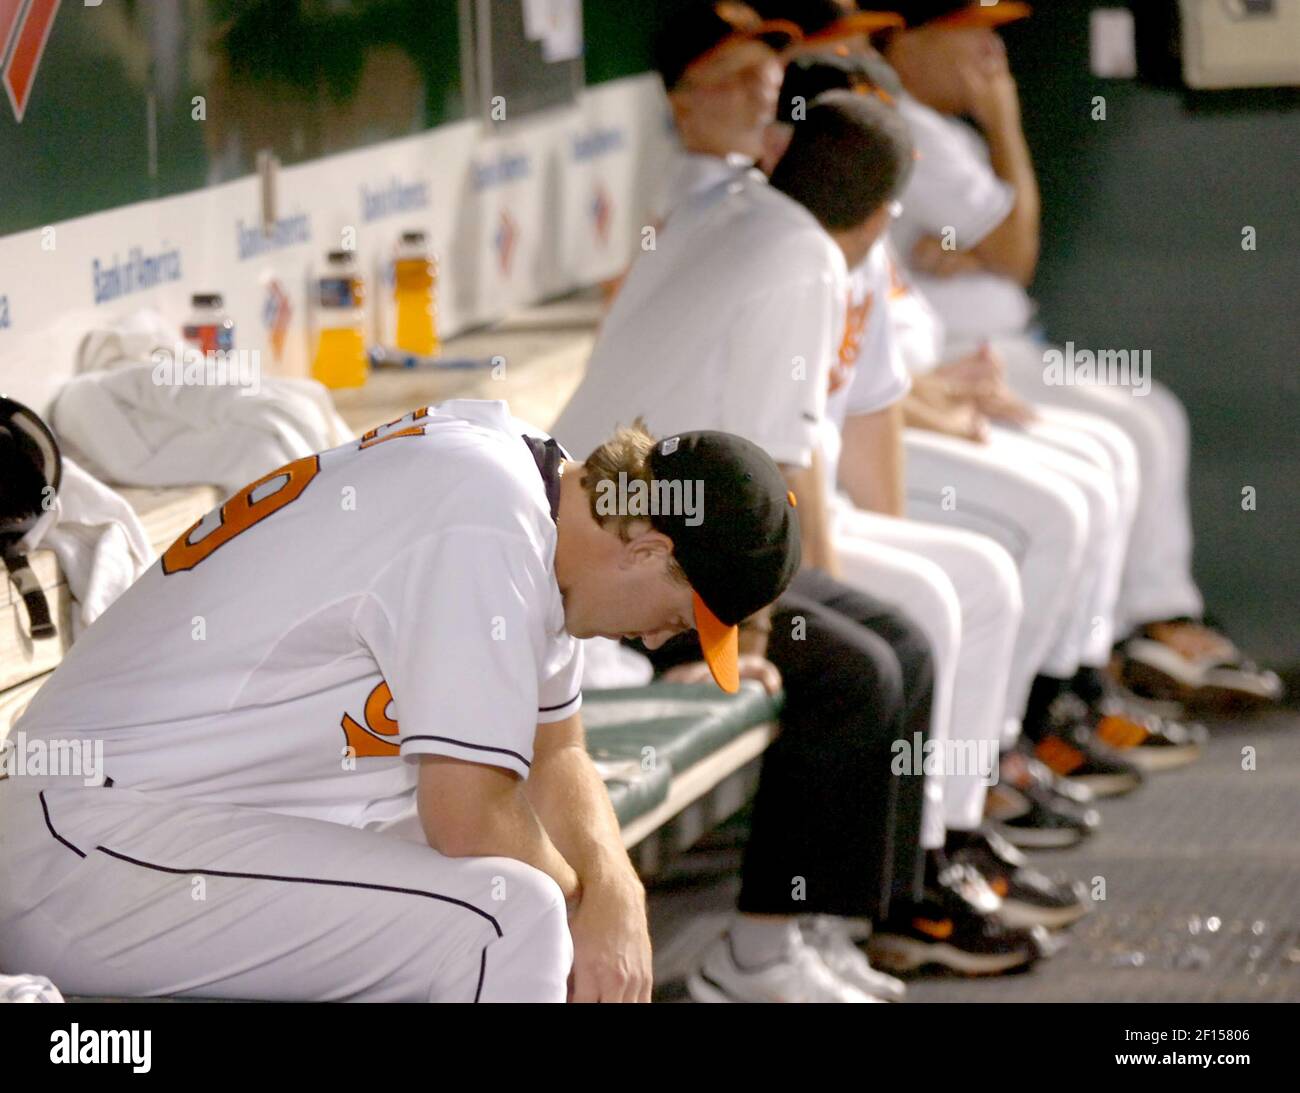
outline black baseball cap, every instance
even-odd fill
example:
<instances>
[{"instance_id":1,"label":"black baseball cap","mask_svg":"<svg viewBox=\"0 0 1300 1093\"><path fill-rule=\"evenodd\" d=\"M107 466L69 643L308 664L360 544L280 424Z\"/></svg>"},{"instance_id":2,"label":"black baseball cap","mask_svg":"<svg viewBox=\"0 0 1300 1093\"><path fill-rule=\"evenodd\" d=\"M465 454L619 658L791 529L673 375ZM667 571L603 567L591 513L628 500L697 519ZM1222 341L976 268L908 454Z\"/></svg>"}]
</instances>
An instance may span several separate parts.
<instances>
[{"instance_id":1,"label":"black baseball cap","mask_svg":"<svg viewBox=\"0 0 1300 1093\"><path fill-rule=\"evenodd\" d=\"M1029 17L1032 10L1030 5L1012 0L995 0L991 3L982 3L978 0L899 0L894 6L905 21L908 28L915 28L924 25L939 27L983 27L994 28Z\"/></svg>"},{"instance_id":2,"label":"black baseball cap","mask_svg":"<svg viewBox=\"0 0 1300 1093\"><path fill-rule=\"evenodd\" d=\"M696 518L679 511L650 515L651 525L673 541L673 555L693 587L696 627L704 657L718 686L731 693L738 691L738 624L776 599L786 589L801 561L800 534L795 498L773 460L757 445L739 436L719 431L700 431L677 434L657 440L648 459L652 480L696 484L701 506Z\"/></svg>"},{"instance_id":3,"label":"black baseball cap","mask_svg":"<svg viewBox=\"0 0 1300 1093\"><path fill-rule=\"evenodd\" d=\"M905 21L894 11L869 11L857 10L855 5L834 0L752 0L754 6L762 18L769 20L787 20L797 25L802 32L804 45L815 45L864 34L873 34L881 30L902 27Z\"/></svg>"},{"instance_id":4,"label":"black baseball cap","mask_svg":"<svg viewBox=\"0 0 1300 1093\"><path fill-rule=\"evenodd\" d=\"M797 109L801 103L804 108L820 95L830 91L854 91L866 93L877 90L866 70L855 58L818 55L811 55L795 58L787 65L778 101L776 121L793 124L798 118Z\"/></svg>"},{"instance_id":5,"label":"black baseball cap","mask_svg":"<svg viewBox=\"0 0 1300 1093\"><path fill-rule=\"evenodd\" d=\"M780 53L802 37L798 26L785 20L764 20L749 4L727 0L709 2L692 1L675 10L663 25L655 44L655 64L667 90L671 91L692 66L732 44L745 41L761 41Z\"/></svg>"}]
</instances>

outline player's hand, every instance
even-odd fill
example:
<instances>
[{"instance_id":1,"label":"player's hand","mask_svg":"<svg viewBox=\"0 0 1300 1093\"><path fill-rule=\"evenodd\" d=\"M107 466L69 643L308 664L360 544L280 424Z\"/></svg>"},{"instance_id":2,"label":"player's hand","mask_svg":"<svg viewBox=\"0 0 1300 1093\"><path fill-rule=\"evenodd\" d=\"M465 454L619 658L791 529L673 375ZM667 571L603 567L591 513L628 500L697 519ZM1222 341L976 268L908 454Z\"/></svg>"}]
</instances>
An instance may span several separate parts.
<instances>
[{"instance_id":1,"label":"player's hand","mask_svg":"<svg viewBox=\"0 0 1300 1093\"><path fill-rule=\"evenodd\" d=\"M951 277L963 274L983 271L984 267L979 258L969 251L947 249L938 237L922 236L913 247L910 260L912 268L921 273L936 277Z\"/></svg>"},{"instance_id":2,"label":"player's hand","mask_svg":"<svg viewBox=\"0 0 1300 1093\"><path fill-rule=\"evenodd\" d=\"M1033 407L1003 383L997 383L982 390L976 395L975 404L978 410L991 420L1024 427L1037 419L1037 414Z\"/></svg>"},{"instance_id":3,"label":"player's hand","mask_svg":"<svg viewBox=\"0 0 1300 1093\"><path fill-rule=\"evenodd\" d=\"M965 112L985 130L1004 129L1011 126L1020 128L1020 106L1017 87L1005 57L1005 51L999 53L992 52L978 64L962 66L958 71L964 94Z\"/></svg>"},{"instance_id":4,"label":"player's hand","mask_svg":"<svg viewBox=\"0 0 1300 1093\"><path fill-rule=\"evenodd\" d=\"M570 1000L574 1002L650 1002L653 982L652 954L646 911L644 888L629 863L601 882L584 887L582 898L570 921L570 931L574 947L574 962L571 978Z\"/></svg>"},{"instance_id":5,"label":"player's hand","mask_svg":"<svg viewBox=\"0 0 1300 1093\"><path fill-rule=\"evenodd\" d=\"M761 683L768 694L773 695L780 691L782 682L779 670L766 658L752 654L741 654L737 657L739 679L754 679ZM676 666L665 673L662 678L667 682L678 683L704 683L712 681L712 676L707 664L701 660Z\"/></svg>"},{"instance_id":6,"label":"player's hand","mask_svg":"<svg viewBox=\"0 0 1300 1093\"><path fill-rule=\"evenodd\" d=\"M942 378L959 391L964 392L981 389L990 384L1002 382L1005 374L1005 364L1001 355L986 342L977 350L939 365L932 370L932 374Z\"/></svg>"}]
</instances>

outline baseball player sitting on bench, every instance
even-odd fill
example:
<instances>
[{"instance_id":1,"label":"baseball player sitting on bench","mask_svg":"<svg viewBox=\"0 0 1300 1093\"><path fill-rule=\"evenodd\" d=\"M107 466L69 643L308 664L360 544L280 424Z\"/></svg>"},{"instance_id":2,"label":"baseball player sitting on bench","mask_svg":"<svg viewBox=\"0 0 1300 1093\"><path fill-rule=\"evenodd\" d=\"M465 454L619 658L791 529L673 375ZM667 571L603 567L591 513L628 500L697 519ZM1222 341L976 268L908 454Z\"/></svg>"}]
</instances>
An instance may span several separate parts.
<instances>
[{"instance_id":1,"label":"baseball player sitting on bench","mask_svg":"<svg viewBox=\"0 0 1300 1093\"><path fill-rule=\"evenodd\" d=\"M798 521L781 472L754 444L723 432L686 433L655 442L637 429L621 432L577 464L554 441L514 420L503 402L453 401L415 411L340 447L298 460L254 482L197 522L78 642L14 728L29 741L92 743L96 778L25 775L0 782L0 966L40 971L69 993L337 1000L564 1000L571 970L574 1000L649 1000L652 970L643 889L625 852L609 799L585 749L580 719L581 636L640 637L650 648L695 627L717 681L736 690L737 623L779 596L800 563ZM638 482L650 497L692 494L692 504L634 506Z\"/></svg>"}]
</instances>

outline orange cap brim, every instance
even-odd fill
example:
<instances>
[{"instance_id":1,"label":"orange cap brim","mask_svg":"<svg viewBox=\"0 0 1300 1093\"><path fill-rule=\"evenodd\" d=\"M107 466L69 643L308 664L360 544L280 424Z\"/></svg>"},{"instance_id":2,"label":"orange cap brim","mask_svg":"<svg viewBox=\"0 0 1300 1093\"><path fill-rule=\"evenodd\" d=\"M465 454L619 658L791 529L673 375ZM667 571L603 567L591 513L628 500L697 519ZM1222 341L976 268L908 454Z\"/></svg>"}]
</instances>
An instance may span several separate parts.
<instances>
[{"instance_id":1,"label":"orange cap brim","mask_svg":"<svg viewBox=\"0 0 1300 1093\"><path fill-rule=\"evenodd\" d=\"M891 12L862 11L855 12L837 20L820 31L805 37L804 44L814 44L838 40L863 34L872 34L880 30L905 27L905 21L902 16Z\"/></svg>"},{"instance_id":2,"label":"orange cap brim","mask_svg":"<svg viewBox=\"0 0 1300 1093\"><path fill-rule=\"evenodd\" d=\"M697 633L705 660L715 681L721 689L728 693L736 693L739 689L738 658L738 626L725 624L714 615L696 592L693 596L693 607Z\"/></svg>"},{"instance_id":3,"label":"orange cap brim","mask_svg":"<svg viewBox=\"0 0 1300 1093\"><path fill-rule=\"evenodd\" d=\"M961 10L933 21L932 26L953 27L996 27L1024 19L1031 15L1032 9L1028 3L998 1L995 5L987 6L973 4Z\"/></svg>"},{"instance_id":4,"label":"orange cap brim","mask_svg":"<svg viewBox=\"0 0 1300 1093\"><path fill-rule=\"evenodd\" d=\"M768 45L779 58L785 51L803 39L802 31L794 22L777 19L764 21L753 26L737 30L700 56L691 61L683 72L683 76L692 71L706 66L721 53L738 44L753 42ZM778 48L763 40L774 36L782 36L788 39L782 47Z\"/></svg>"}]
</instances>

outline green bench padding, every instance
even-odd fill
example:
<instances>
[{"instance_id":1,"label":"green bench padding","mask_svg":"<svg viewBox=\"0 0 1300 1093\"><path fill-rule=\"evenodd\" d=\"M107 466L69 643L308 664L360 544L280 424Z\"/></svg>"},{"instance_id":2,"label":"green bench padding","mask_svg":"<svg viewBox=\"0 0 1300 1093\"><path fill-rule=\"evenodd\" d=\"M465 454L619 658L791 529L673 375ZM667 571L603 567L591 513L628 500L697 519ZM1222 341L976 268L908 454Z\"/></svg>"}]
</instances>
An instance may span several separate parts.
<instances>
[{"instance_id":1,"label":"green bench padding","mask_svg":"<svg viewBox=\"0 0 1300 1093\"><path fill-rule=\"evenodd\" d=\"M691 685L656 683L644 687L584 691L582 715L590 752L604 778L621 825L647 813L666 798L674 772L686 770L753 727L776 718L780 703L755 687L746 686L735 696L726 695L711 684Z\"/></svg>"}]
</instances>

